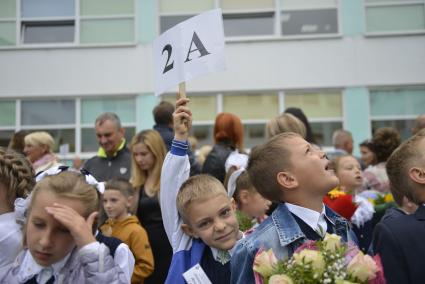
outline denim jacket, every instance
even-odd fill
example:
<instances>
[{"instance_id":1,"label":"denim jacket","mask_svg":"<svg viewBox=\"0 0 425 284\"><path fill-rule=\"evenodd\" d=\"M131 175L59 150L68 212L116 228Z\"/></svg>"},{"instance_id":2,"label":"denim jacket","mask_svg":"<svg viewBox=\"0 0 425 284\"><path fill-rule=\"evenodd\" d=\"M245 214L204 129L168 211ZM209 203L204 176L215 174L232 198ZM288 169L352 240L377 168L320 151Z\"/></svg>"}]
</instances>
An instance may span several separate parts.
<instances>
[{"instance_id":1,"label":"denim jacket","mask_svg":"<svg viewBox=\"0 0 425 284\"><path fill-rule=\"evenodd\" d=\"M250 283L254 283L253 262L255 256L259 248L267 249L271 248L278 259L286 259L291 256L298 247L307 239L292 215L284 203L280 203L273 213L261 224L256 229L253 233L238 242L231 259L231 283L239 283L243 284ZM342 241L347 242L347 240L352 241L356 243L355 238L352 237L352 233L346 220L341 217L326 206L326 215L334 225L334 233L342 237Z\"/></svg>"}]
</instances>

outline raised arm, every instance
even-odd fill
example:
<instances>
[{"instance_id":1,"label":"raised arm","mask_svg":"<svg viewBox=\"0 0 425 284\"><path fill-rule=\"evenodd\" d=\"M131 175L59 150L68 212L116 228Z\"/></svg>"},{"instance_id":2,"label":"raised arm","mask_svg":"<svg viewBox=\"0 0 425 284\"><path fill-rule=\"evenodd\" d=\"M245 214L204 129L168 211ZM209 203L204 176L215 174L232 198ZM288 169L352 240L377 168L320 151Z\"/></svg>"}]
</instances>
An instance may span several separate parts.
<instances>
[{"instance_id":1,"label":"raised arm","mask_svg":"<svg viewBox=\"0 0 425 284\"><path fill-rule=\"evenodd\" d=\"M189 160L187 154L188 148L188 144L187 140L192 121L191 112L186 106L188 99L179 99L176 103L176 109L173 115L175 136L171 146L171 148L164 161L161 174L161 183L160 202L164 227L174 252L184 249L190 245L190 238L184 234L181 228L182 221L178 213L176 205L176 198L181 184L189 178L190 168Z\"/></svg>"}]
</instances>

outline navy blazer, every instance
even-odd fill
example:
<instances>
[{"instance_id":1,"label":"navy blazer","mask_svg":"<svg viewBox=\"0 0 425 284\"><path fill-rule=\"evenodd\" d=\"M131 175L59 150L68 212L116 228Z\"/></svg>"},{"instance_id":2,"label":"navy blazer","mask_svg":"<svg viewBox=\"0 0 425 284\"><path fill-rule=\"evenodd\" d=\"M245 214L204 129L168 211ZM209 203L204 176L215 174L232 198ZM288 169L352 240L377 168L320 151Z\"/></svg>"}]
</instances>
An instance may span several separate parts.
<instances>
[{"instance_id":1,"label":"navy blazer","mask_svg":"<svg viewBox=\"0 0 425 284\"><path fill-rule=\"evenodd\" d=\"M425 283L425 206L421 205L415 213L411 215L405 215L390 219L383 220L375 226L373 241L374 252L380 254L384 269L384 273L388 284L392 284Z\"/></svg>"}]
</instances>

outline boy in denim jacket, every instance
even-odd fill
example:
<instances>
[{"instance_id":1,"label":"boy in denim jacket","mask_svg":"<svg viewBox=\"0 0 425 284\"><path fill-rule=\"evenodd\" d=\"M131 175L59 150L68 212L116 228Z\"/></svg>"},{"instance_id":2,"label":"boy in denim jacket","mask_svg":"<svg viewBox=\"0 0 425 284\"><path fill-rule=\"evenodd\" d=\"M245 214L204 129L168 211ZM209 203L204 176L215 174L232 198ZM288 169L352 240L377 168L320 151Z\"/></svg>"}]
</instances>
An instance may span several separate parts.
<instances>
[{"instance_id":1,"label":"boy in denim jacket","mask_svg":"<svg viewBox=\"0 0 425 284\"><path fill-rule=\"evenodd\" d=\"M234 250L231 261L231 283L254 283L253 262L258 249L262 248L267 249L271 248L278 259L285 259L291 256L296 249L306 240L320 240L326 232L338 234L346 242L351 236L347 221L328 208L323 203L323 197L330 190L338 185L339 181L334 172L329 167L329 161L326 157L324 152L311 145L296 133L283 133L271 139L263 145L257 147L252 150L247 170L252 182L259 193L268 199L280 203L274 212L250 235L238 242Z\"/></svg>"}]
</instances>

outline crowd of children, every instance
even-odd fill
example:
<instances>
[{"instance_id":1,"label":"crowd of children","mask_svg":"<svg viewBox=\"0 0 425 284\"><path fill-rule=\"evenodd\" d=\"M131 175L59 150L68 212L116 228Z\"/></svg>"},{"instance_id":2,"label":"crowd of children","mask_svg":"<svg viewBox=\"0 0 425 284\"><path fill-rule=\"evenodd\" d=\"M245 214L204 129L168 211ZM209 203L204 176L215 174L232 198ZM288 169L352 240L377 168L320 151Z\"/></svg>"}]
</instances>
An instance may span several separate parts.
<instances>
[{"instance_id":1,"label":"crowd of children","mask_svg":"<svg viewBox=\"0 0 425 284\"><path fill-rule=\"evenodd\" d=\"M327 232L340 236L342 241L354 244L367 254L380 254L387 283L422 283L425 276L421 258L425 250L422 239L425 235L425 130L421 130L400 145L400 136L392 129L384 128L376 131L372 140L361 144L369 165L364 172L358 159L349 154L338 155L330 161L324 151L306 138L310 128L295 116L287 113L277 117L268 124L268 141L251 149L249 155L243 151L243 130L239 118L230 114L222 114L216 122L224 121L234 126L215 125L219 138L210 157L205 160L205 173L191 176L191 163L188 156L192 119L189 99L179 98L173 116L174 137L168 153L159 133L153 130L141 131L131 141L132 166L131 179L114 178L100 183L86 171L55 165L36 175L30 161L13 150L0 148L0 283L202 283L255 283L253 267L255 255L260 250L271 249L278 259L288 259L306 240L321 240Z\"/></svg>"}]
</instances>

